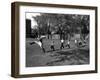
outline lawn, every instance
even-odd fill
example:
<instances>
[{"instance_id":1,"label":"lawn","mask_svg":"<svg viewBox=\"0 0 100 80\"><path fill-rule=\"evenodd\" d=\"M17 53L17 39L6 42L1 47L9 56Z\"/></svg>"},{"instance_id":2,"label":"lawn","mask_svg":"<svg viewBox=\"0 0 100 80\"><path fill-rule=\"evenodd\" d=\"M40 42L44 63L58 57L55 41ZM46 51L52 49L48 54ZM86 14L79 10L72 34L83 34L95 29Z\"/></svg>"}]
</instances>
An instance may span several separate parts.
<instances>
[{"instance_id":1,"label":"lawn","mask_svg":"<svg viewBox=\"0 0 100 80\"><path fill-rule=\"evenodd\" d=\"M77 47L76 46L73 40L71 40L70 44L71 48L70 49L66 47L65 48L61 50L60 47L61 43L60 45L60 40L54 40L54 42L55 46L54 46L56 50L55 51L51 51L50 46L50 44L51 40L45 39L43 40L43 44L45 45L43 45L46 51L45 53L42 51L40 47L36 44L30 45L29 43L37 39L27 38L26 41L26 67L33 67L48 66L54 66L69 65L76 65L89 64L89 47L88 45L84 47L79 48ZM64 44L64 47L67 43L67 39Z\"/></svg>"}]
</instances>

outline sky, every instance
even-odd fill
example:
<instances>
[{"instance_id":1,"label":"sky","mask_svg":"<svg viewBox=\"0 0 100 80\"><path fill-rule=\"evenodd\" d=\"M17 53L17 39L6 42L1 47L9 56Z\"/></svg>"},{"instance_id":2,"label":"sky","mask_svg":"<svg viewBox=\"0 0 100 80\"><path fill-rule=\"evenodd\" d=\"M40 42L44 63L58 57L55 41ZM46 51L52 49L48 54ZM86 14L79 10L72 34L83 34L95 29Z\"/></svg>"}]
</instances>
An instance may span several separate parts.
<instances>
[{"instance_id":1,"label":"sky","mask_svg":"<svg viewBox=\"0 0 100 80\"><path fill-rule=\"evenodd\" d=\"M35 18L31 18L36 16L41 14L39 13L26 13L26 19L30 19L31 21L31 27L32 29L35 28L35 27L37 24L35 20L33 19Z\"/></svg>"}]
</instances>

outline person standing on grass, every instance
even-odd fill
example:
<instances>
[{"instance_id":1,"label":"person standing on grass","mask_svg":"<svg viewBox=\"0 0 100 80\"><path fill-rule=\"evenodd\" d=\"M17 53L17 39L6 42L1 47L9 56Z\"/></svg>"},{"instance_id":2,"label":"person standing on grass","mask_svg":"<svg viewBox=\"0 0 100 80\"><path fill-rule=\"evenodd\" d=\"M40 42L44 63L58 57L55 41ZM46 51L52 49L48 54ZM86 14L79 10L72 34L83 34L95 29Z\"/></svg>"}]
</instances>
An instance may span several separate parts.
<instances>
[{"instance_id":1,"label":"person standing on grass","mask_svg":"<svg viewBox=\"0 0 100 80\"><path fill-rule=\"evenodd\" d=\"M51 41L51 48L50 46L51 50L55 51L54 45L54 41Z\"/></svg>"},{"instance_id":2,"label":"person standing on grass","mask_svg":"<svg viewBox=\"0 0 100 80\"><path fill-rule=\"evenodd\" d=\"M43 39L42 38L38 40L41 42L41 47L43 52L45 53L45 50L43 46Z\"/></svg>"},{"instance_id":3,"label":"person standing on grass","mask_svg":"<svg viewBox=\"0 0 100 80\"><path fill-rule=\"evenodd\" d=\"M78 46L78 41L79 40L75 39L75 44L77 48Z\"/></svg>"},{"instance_id":4,"label":"person standing on grass","mask_svg":"<svg viewBox=\"0 0 100 80\"><path fill-rule=\"evenodd\" d=\"M64 48L64 39L61 39L61 44L60 49Z\"/></svg>"},{"instance_id":5,"label":"person standing on grass","mask_svg":"<svg viewBox=\"0 0 100 80\"><path fill-rule=\"evenodd\" d=\"M68 40L66 47L70 48L70 41Z\"/></svg>"}]
</instances>

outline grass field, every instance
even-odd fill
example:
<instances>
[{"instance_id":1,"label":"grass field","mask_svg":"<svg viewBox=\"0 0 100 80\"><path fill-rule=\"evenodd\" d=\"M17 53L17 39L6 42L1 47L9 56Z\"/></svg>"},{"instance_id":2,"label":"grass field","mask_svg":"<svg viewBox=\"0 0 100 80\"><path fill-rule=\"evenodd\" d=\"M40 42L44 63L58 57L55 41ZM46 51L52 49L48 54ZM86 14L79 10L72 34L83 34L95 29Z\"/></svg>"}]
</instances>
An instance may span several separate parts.
<instances>
[{"instance_id":1,"label":"grass field","mask_svg":"<svg viewBox=\"0 0 100 80\"><path fill-rule=\"evenodd\" d=\"M45 39L43 41L43 45L44 43L43 47L44 47L46 51L45 54L37 44L30 45L29 43L35 40L36 39L28 38L26 40L26 67L35 67L39 66L37 67L44 66L53 66L68 65L76 65L89 64L89 47L88 45L84 47L79 48L79 47L76 46L73 40L70 42L71 49L70 47L70 49L66 47L65 48L61 50L60 47L61 43L60 45L60 40L54 40L54 45L56 46L54 46L56 50L55 51L51 51L50 46L50 44L51 40ZM67 41L65 41L64 46L67 44Z\"/></svg>"}]
</instances>

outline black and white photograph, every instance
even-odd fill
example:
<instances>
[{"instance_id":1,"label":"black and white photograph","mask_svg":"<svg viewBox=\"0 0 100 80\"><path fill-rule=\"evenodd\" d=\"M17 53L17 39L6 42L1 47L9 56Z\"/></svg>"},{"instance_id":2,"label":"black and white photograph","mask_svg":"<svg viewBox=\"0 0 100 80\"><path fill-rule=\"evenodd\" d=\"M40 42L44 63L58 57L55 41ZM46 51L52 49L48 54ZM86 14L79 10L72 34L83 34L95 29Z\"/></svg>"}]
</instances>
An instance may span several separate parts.
<instances>
[{"instance_id":1,"label":"black and white photograph","mask_svg":"<svg viewBox=\"0 0 100 80\"><path fill-rule=\"evenodd\" d=\"M26 28L26 63L26 67L35 67L48 66L52 66L75 65L85 65L90 63L90 49L89 45L90 41L90 15L76 14L70 14L46 13L27 12L26 12L25 14Z\"/></svg>"},{"instance_id":2,"label":"black and white photograph","mask_svg":"<svg viewBox=\"0 0 100 80\"><path fill-rule=\"evenodd\" d=\"M68 5L48 4L36 3L32 3L16 2L12 4L12 76L17 77L29 77L50 76L63 75L78 74L93 73L97 73L97 7L93 6L88 6Z\"/></svg>"}]
</instances>

